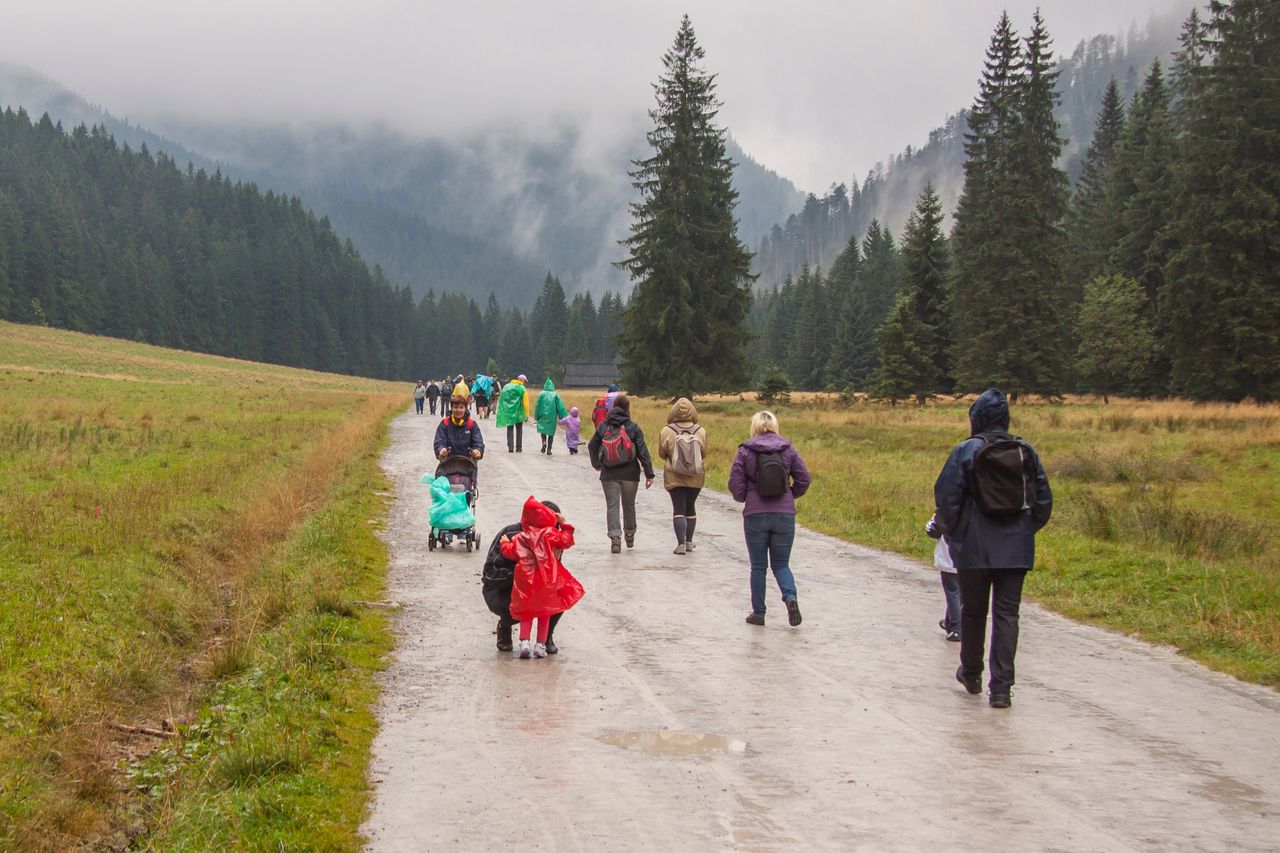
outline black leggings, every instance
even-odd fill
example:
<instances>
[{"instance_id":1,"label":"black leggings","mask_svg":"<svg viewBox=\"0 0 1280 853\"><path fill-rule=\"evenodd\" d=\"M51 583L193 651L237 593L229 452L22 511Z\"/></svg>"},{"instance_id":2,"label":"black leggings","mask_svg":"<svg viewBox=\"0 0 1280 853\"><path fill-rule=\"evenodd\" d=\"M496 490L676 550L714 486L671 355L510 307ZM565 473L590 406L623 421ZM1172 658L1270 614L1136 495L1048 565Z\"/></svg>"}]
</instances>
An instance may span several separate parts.
<instances>
[{"instance_id":1,"label":"black leggings","mask_svg":"<svg viewBox=\"0 0 1280 853\"><path fill-rule=\"evenodd\" d=\"M669 492L673 508L673 516L696 516L696 501L702 489L691 487L673 487Z\"/></svg>"}]
</instances>

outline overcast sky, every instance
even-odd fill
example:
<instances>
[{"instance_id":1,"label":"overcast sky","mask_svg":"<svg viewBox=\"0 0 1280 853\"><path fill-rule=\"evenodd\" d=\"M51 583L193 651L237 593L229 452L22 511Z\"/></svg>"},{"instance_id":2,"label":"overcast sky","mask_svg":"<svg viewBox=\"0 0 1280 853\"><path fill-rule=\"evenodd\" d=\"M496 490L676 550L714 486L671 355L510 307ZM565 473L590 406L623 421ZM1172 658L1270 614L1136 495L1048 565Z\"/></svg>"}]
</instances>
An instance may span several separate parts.
<instances>
[{"instance_id":1,"label":"overcast sky","mask_svg":"<svg viewBox=\"0 0 1280 853\"><path fill-rule=\"evenodd\" d=\"M496 122L544 129L552 118L586 119L605 145L653 104L652 88L683 13L689 13L724 105L720 119L752 157L813 192L858 175L910 144L919 147L948 114L972 103L987 41L1003 8L1024 35L1035 7L1040 6L1058 53L1069 53L1083 36L1123 32L1155 13L1188 12L1193 0L826 0L688 2L589 0L449 0L204 0L0 0L4 36L0 57L33 67L114 113L145 124L168 115L272 121L377 120L412 133L446 135L482 130Z\"/></svg>"}]
</instances>

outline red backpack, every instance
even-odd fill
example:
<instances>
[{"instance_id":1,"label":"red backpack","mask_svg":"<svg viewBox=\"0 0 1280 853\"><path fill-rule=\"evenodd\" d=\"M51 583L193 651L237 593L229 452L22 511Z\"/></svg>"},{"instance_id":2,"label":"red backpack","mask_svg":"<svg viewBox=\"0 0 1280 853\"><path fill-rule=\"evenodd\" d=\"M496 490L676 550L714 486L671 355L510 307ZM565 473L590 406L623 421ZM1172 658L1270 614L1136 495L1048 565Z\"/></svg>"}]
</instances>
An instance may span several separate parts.
<instances>
[{"instance_id":1,"label":"red backpack","mask_svg":"<svg viewBox=\"0 0 1280 853\"><path fill-rule=\"evenodd\" d=\"M629 464L636 459L636 451L635 446L624 424L607 423L601 435L600 462L605 467L621 467Z\"/></svg>"},{"instance_id":2,"label":"red backpack","mask_svg":"<svg viewBox=\"0 0 1280 853\"><path fill-rule=\"evenodd\" d=\"M600 398L596 403L592 415L593 426L598 427L606 418L608 414L608 410L604 398Z\"/></svg>"}]
</instances>

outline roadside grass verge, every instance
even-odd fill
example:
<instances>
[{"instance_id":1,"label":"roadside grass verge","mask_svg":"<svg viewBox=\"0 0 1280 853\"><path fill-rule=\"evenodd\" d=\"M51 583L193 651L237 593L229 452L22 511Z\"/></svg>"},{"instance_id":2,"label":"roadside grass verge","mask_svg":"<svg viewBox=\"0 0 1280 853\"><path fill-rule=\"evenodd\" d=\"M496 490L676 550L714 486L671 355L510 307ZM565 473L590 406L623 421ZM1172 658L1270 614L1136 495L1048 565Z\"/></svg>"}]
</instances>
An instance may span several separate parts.
<instances>
[{"instance_id":1,"label":"roadside grass verge","mask_svg":"<svg viewBox=\"0 0 1280 853\"><path fill-rule=\"evenodd\" d=\"M188 804L214 816L208 790L255 791L284 777L303 785L296 797L285 791L270 809L302 826L327 825L319 815L336 814L328 846L353 848L362 804L373 669L388 637L380 615L334 613L332 603L377 598L386 562L368 521L381 515L377 458L388 417L408 404L404 389L385 383L186 353L66 332L0 323L0 849L57 850L174 838L179 849L201 835L188 827ZM287 688L294 713L278 715L268 701ZM219 832L235 833L237 824L226 814L209 819ZM189 849L217 849L219 842L192 841ZM162 777L146 773L168 759ZM252 716L236 717L227 707L246 709Z\"/></svg>"},{"instance_id":2,"label":"roadside grass verge","mask_svg":"<svg viewBox=\"0 0 1280 853\"><path fill-rule=\"evenodd\" d=\"M1115 400L1108 406L1085 399L1063 403L1027 402L1013 406L1012 429L1037 446L1055 494L1054 518L1037 538L1037 568L1028 577L1027 595L1064 615L1173 646L1194 659L1246 680L1280 688L1280 405L1223 405ZM800 394L789 404L773 406L785 435L796 443L816 477L800 508L801 521L814 529L855 542L916 557L930 571L933 542L922 531L933 508L932 485L950 449L968 435L967 400L916 407L866 403L842 404L836 395ZM746 394L696 400L712 443L706 462L709 488L724 490L736 445L747 438L751 413L765 407ZM635 399L632 412L654 444L669 409L669 400ZM568 392L565 403L578 406L587 419L599 393ZM823 566L806 571L851 572L851 567Z\"/></svg>"}]
</instances>

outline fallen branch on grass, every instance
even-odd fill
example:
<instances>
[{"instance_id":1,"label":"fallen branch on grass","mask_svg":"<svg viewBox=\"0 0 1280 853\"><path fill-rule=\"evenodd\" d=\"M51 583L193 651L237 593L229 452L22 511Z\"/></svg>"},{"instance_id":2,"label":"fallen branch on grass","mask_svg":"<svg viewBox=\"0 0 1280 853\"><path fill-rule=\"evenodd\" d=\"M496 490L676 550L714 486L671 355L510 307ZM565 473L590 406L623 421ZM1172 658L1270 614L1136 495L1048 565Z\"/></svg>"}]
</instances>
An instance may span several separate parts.
<instances>
[{"instance_id":1,"label":"fallen branch on grass","mask_svg":"<svg viewBox=\"0 0 1280 853\"><path fill-rule=\"evenodd\" d=\"M177 731L165 731L158 729L150 729L146 726L128 726L123 724L123 722L108 722L107 724L117 731L128 731L129 734L144 734L153 738L177 738L178 734Z\"/></svg>"}]
</instances>

